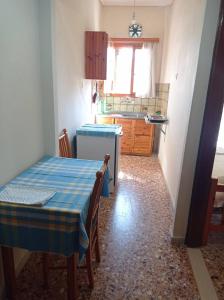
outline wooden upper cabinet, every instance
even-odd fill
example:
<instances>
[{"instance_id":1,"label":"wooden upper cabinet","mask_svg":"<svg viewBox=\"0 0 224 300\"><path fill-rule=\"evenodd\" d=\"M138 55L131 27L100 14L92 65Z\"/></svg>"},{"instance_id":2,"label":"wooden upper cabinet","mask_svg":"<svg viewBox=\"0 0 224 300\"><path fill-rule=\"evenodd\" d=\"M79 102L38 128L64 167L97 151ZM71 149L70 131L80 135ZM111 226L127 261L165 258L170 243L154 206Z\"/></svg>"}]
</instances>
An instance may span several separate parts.
<instances>
[{"instance_id":1,"label":"wooden upper cabinet","mask_svg":"<svg viewBox=\"0 0 224 300\"><path fill-rule=\"evenodd\" d=\"M86 31L85 34L85 78L88 79L102 80L106 80L107 58L108 35L106 32L90 31Z\"/></svg>"}]
</instances>

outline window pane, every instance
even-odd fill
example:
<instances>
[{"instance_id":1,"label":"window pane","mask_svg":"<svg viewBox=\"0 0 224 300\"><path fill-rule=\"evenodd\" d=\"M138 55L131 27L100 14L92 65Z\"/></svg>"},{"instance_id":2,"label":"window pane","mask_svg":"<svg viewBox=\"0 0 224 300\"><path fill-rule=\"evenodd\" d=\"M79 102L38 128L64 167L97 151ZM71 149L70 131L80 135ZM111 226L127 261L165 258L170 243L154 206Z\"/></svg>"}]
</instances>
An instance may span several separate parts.
<instances>
[{"instance_id":1,"label":"window pane","mask_svg":"<svg viewBox=\"0 0 224 300\"><path fill-rule=\"evenodd\" d=\"M150 84L150 79L151 69L150 65L151 63L151 59L150 50L148 49L136 49L135 54L135 64L134 71L135 69L134 78L134 87L133 89L136 94L137 95L141 95L139 94L145 95L149 94Z\"/></svg>"},{"instance_id":2,"label":"window pane","mask_svg":"<svg viewBox=\"0 0 224 300\"><path fill-rule=\"evenodd\" d=\"M126 94L130 94L131 77L132 57L133 53L133 49L131 48L118 48L120 49L116 49L115 74L115 78L113 90L114 93Z\"/></svg>"}]
</instances>

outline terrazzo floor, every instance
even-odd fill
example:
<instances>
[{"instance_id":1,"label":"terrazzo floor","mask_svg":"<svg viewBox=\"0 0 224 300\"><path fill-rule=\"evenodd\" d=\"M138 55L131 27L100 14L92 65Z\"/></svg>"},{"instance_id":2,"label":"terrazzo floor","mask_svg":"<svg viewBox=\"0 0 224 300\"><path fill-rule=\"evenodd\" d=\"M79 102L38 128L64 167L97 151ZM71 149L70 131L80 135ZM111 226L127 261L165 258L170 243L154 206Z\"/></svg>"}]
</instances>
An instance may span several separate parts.
<instances>
[{"instance_id":1,"label":"terrazzo floor","mask_svg":"<svg viewBox=\"0 0 224 300\"><path fill-rule=\"evenodd\" d=\"M105 300L134 299L191 299L189 300L200 299L196 285L185 248L171 245L170 232L172 224L172 212L169 197L157 157L147 157L122 156L120 168L118 189L114 198L102 199L100 212L101 262L95 269L95 287L92 292L85 282L81 284L80 299L100 299ZM50 276L50 287L47 291L42 288L42 277L40 259L39 254L32 254L28 262L20 274L18 280L19 300L28 299L37 300L66 299L66 274L63 270L51 271ZM81 277L85 279L85 273L81 273ZM62 259L52 257L54 261Z\"/></svg>"},{"instance_id":2,"label":"terrazzo floor","mask_svg":"<svg viewBox=\"0 0 224 300\"><path fill-rule=\"evenodd\" d=\"M214 285L217 295L220 300L224 299L224 261L223 257L224 249L224 233L212 233L209 238L207 246L201 248L202 255L204 259L207 268L211 279Z\"/></svg>"}]
</instances>

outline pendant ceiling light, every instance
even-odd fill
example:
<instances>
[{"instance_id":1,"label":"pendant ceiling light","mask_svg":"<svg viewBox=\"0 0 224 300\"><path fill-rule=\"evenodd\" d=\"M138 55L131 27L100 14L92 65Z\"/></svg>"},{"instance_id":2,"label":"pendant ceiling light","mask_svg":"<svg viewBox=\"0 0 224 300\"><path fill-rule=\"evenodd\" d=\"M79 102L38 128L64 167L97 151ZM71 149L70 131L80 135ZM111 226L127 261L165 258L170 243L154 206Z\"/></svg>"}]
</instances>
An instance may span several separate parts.
<instances>
[{"instance_id":1,"label":"pendant ceiling light","mask_svg":"<svg viewBox=\"0 0 224 300\"><path fill-rule=\"evenodd\" d=\"M136 5L135 4L135 0L134 0L133 5L133 9L132 22L130 26L129 24L129 36L133 38L137 38L141 36L142 34L142 26L136 22L136 18L135 9Z\"/></svg>"}]
</instances>

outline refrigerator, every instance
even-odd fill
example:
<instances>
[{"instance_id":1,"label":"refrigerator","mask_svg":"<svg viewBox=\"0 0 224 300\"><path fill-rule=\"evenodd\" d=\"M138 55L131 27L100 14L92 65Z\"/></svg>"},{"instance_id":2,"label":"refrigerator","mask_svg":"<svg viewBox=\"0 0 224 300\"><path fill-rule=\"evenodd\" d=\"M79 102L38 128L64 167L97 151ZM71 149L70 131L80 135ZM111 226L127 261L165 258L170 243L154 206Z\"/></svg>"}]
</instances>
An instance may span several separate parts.
<instances>
[{"instance_id":1,"label":"refrigerator","mask_svg":"<svg viewBox=\"0 0 224 300\"><path fill-rule=\"evenodd\" d=\"M109 167L111 177L110 188L110 193L114 193L118 180L119 167L120 151L120 139L122 135L122 127L119 125L114 125L90 124L86 124L77 129L76 133L77 145L77 158L81 159L100 160L104 159L105 154L110 154Z\"/></svg>"}]
</instances>

